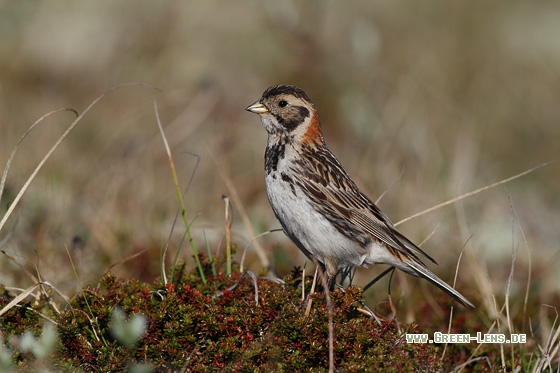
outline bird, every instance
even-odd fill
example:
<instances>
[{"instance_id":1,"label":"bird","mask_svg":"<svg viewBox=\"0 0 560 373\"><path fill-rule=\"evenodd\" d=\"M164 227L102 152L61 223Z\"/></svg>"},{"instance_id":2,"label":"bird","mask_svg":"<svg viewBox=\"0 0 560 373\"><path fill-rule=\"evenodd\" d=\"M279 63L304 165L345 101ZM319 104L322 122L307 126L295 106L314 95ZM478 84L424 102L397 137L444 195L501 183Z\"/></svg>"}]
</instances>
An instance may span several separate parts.
<instances>
[{"instance_id":1,"label":"bird","mask_svg":"<svg viewBox=\"0 0 560 373\"><path fill-rule=\"evenodd\" d=\"M265 153L265 180L267 196L272 209L284 232L291 240L309 259L318 261L326 273L328 287L334 289L337 274L358 267L379 264L384 264L395 267L408 274L425 279L438 287L463 306L475 307L470 301L431 271L420 258L427 259L437 265L436 261L395 228L388 216L382 211L361 191L335 156L326 146L319 116L315 104L301 88L292 85L278 84L266 89L259 100L245 109L250 112L259 115L268 137Z\"/></svg>"}]
</instances>

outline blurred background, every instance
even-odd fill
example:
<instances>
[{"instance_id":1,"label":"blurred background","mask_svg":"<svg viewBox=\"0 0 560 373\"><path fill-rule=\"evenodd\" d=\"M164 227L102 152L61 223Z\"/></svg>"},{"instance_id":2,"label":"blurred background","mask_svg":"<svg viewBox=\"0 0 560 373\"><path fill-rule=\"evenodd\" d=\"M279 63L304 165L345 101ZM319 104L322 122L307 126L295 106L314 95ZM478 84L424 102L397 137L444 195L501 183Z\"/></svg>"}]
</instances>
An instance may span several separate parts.
<instances>
[{"instance_id":1,"label":"blurred background","mask_svg":"<svg viewBox=\"0 0 560 373\"><path fill-rule=\"evenodd\" d=\"M113 86L132 81L156 86L161 92L141 86L126 86L108 95L93 107L41 170L1 233L0 240L10 235L2 249L32 272L72 295L79 289L67 252L71 254L82 284L95 283L109 266L143 250L148 251L111 269L119 276L150 281L160 275L160 252L166 244L178 206L166 152L155 120L154 99L169 139L182 188L189 186L185 201L198 249L205 252L205 236L213 253L223 252L225 232L223 195L239 197L232 205L232 237L239 250L234 259L239 263L243 249L249 247L244 267L260 273L268 262L280 277L307 261L280 231L259 238L266 261L251 242L255 235L280 227L267 202L263 177L263 156L267 137L258 117L243 110L274 83L300 85L317 104L322 120L327 143L365 193L375 200L387 190L379 205L394 222L444 201L558 158L560 138L560 2L382 1L281 1L132 1L60 2L0 2L0 160L3 166L19 138L34 121L52 110L68 106L81 113L95 98ZM560 164L553 163L519 179L409 221L398 227L417 244L431 237L421 246L441 264L431 269L452 284L458 259L464 247L457 283L458 289L490 315L494 309L493 296L503 300L512 266L512 253L517 253L510 292L522 306L529 278L531 300L558 306L560 250ZM75 116L67 112L50 116L24 140L10 168L0 206L1 218L33 169ZM410 293L442 295L425 282L396 275L391 286L393 300L408 301ZM32 281L3 254L0 258L0 284L26 288ZM367 293L374 305L387 300L386 279ZM172 234L169 259L176 253L184 228L180 223ZM356 282L363 285L385 268L361 270ZM192 252L186 243L179 256L193 265ZM253 233L242 220L244 210Z\"/></svg>"}]
</instances>

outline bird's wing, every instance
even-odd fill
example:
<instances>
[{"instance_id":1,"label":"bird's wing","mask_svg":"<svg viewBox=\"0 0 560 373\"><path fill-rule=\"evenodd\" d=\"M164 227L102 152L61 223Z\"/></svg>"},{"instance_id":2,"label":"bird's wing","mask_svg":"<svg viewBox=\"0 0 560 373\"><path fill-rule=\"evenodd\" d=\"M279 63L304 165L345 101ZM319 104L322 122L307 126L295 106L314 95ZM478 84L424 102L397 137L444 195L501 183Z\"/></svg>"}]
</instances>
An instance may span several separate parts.
<instances>
[{"instance_id":1,"label":"bird's wing","mask_svg":"<svg viewBox=\"0 0 560 373\"><path fill-rule=\"evenodd\" d=\"M327 148L323 147L315 150L312 157L303 157L294 163L294 181L314 204L316 209L325 215L330 222L342 233L357 239L367 240L373 238L384 243L399 256L403 255L408 258L421 263L416 255L420 255L435 263L437 262L418 247L397 230L386 215L366 196L361 192L335 157Z\"/></svg>"}]
</instances>

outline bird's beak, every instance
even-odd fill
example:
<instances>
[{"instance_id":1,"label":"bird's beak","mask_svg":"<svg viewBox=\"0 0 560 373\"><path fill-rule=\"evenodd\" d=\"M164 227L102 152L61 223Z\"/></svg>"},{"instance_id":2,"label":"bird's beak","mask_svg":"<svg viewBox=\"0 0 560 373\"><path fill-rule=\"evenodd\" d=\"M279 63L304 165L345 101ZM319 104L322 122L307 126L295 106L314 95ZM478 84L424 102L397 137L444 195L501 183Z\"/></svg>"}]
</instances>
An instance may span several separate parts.
<instances>
[{"instance_id":1,"label":"bird's beak","mask_svg":"<svg viewBox=\"0 0 560 373\"><path fill-rule=\"evenodd\" d=\"M258 101L253 104L247 107L246 110L252 113L259 114L263 114L269 111L268 110L263 104L262 104Z\"/></svg>"}]
</instances>

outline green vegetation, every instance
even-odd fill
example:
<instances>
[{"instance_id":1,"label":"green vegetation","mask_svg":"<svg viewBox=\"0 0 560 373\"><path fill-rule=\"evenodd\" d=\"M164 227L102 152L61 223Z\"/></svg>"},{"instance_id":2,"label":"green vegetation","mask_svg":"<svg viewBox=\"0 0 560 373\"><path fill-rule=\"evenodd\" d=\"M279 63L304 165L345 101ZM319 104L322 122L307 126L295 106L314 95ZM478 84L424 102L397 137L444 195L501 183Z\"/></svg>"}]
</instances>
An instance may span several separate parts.
<instances>
[{"instance_id":1,"label":"green vegetation","mask_svg":"<svg viewBox=\"0 0 560 373\"><path fill-rule=\"evenodd\" d=\"M166 285L160 281L146 283L135 280L120 280L110 273L105 274L96 287L88 286L59 310L51 304L49 290L34 302L23 302L7 310L2 316L4 346L0 350L0 363L5 370L16 369L20 371L50 369L56 371L147 371L170 372L188 371L205 372L300 372L304 371L327 372L329 365L328 321L329 313L321 292L313 293L309 299L312 305L308 316L301 304L302 298L301 273L296 271L282 282L242 275L237 270L231 277L222 272L212 275L211 262L200 256L208 281L203 284L198 270L186 271L184 263L175 268L178 276ZM492 372L508 371L519 365L526 371L547 371L546 365L538 369L539 353L531 353L533 346L490 344L408 344L405 333L430 333L446 330L450 314L437 315L426 304L419 311L422 325L414 324L408 325L388 320L377 322L362 305L363 297L361 288L353 286L332 293L334 332L334 362L337 370L353 372L386 371L414 371L421 372L450 371L465 366L467 371ZM473 334L477 331L488 332L474 310L460 309L449 332ZM0 286L0 308L14 299L13 293ZM504 350L514 357L502 361ZM310 289L312 278L306 278L306 288Z\"/></svg>"},{"instance_id":2,"label":"green vegetation","mask_svg":"<svg viewBox=\"0 0 560 373\"><path fill-rule=\"evenodd\" d=\"M268 279L258 279L258 305L256 301L252 279L246 275L233 290L223 290L237 283L240 275L238 271L231 277L221 273L214 277L208 272L209 282L204 286L196 272L187 273L181 268L178 272L184 274L166 286L160 281L150 284L132 280L119 280L109 273L102 278L98 287L88 286L59 313L52 311L45 299L12 308L2 316L4 337L7 341L24 332L39 335L43 324L50 331L52 324L40 316L47 316L56 322L59 340L55 350L56 341L44 329L39 344L53 352L47 355L23 348L22 343L13 345L13 365L21 370L42 367L64 371L123 371L133 364L148 364L158 371L236 372L305 371L328 371L328 316L321 293L312 294L312 311L306 318L300 306L301 294L300 279L286 278L284 285ZM333 292L335 336L335 365L344 371L436 371L444 366L437 357L439 348L429 344L408 344L393 322L386 321L381 324L360 312L361 288L352 287L343 292ZM13 297L3 287L0 306L7 304ZM418 332L413 325L407 332ZM120 312L130 316L126 322Z\"/></svg>"}]
</instances>

